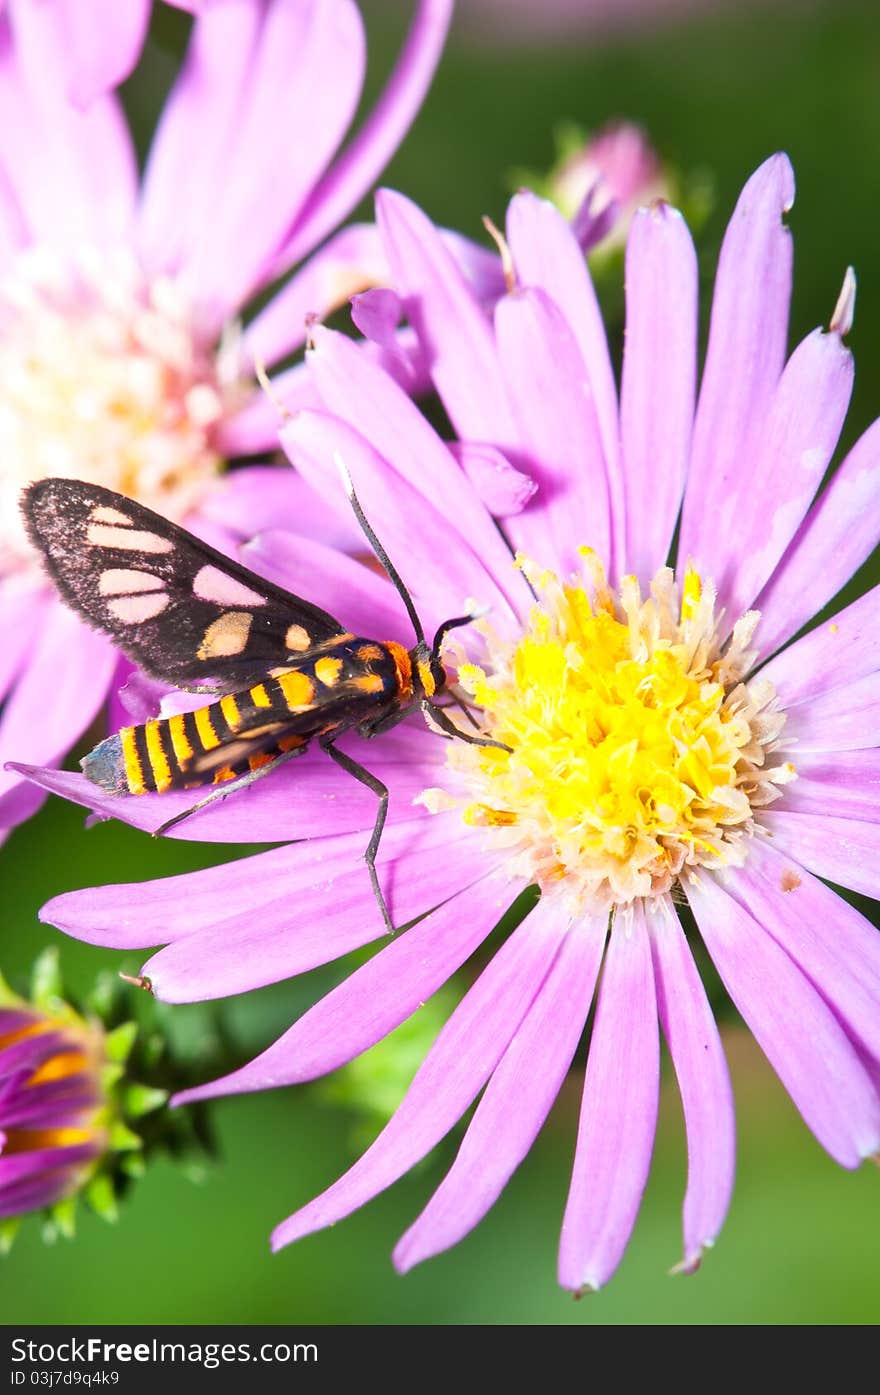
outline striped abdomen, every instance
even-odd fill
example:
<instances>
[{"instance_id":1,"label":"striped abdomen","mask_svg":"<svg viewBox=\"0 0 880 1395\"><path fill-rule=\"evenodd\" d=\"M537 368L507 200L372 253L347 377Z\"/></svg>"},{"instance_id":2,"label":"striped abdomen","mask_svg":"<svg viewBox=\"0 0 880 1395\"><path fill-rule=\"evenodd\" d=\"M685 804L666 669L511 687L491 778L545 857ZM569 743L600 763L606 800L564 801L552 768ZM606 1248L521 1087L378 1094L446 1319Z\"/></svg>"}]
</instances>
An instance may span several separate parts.
<instances>
[{"instance_id":1,"label":"striped abdomen","mask_svg":"<svg viewBox=\"0 0 880 1395\"><path fill-rule=\"evenodd\" d=\"M311 737L357 725L401 698L401 654L398 648L355 639L303 658L296 667L277 669L262 682L242 692L228 695L195 711L124 728L95 747L81 763L85 776L112 794L138 794L217 783L263 767L280 755L307 746Z\"/></svg>"}]
</instances>

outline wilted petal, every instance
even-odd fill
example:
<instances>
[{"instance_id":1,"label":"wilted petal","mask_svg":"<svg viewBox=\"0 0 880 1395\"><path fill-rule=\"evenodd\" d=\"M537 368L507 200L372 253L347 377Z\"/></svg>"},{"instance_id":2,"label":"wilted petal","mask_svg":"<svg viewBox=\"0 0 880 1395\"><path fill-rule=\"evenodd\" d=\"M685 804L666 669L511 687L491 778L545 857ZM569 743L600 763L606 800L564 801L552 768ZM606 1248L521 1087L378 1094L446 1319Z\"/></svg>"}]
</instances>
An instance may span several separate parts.
<instances>
[{"instance_id":1,"label":"wilted petal","mask_svg":"<svg viewBox=\"0 0 880 1395\"><path fill-rule=\"evenodd\" d=\"M601 1288L618 1266L631 1233L647 1179L655 1133L659 1093L659 1037L650 941L641 902L634 905L631 922L619 916L611 929L588 1058L573 1174L562 1227L559 1257L559 1284L574 1291Z\"/></svg>"}]
</instances>

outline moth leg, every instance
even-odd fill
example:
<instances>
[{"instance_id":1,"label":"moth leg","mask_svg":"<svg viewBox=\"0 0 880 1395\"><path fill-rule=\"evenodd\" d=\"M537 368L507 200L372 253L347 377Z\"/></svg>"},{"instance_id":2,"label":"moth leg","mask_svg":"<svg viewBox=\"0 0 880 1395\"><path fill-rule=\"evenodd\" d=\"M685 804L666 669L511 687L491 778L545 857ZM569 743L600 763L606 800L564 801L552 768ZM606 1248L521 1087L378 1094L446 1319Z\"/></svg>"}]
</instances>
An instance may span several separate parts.
<instances>
[{"instance_id":1,"label":"moth leg","mask_svg":"<svg viewBox=\"0 0 880 1395\"><path fill-rule=\"evenodd\" d=\"M217 787L209 794L185 810L173 816L152 832L154 837L162 836L175 826L195 813L217 801L222 800L235 791L246 788L274 771L289 760L304 753L305 746L299 746L278 756L269 763L254 770L249 770L236 779Z\"/></svg>"},{"instance_id":2,"label":"moth leg","mask_svg":"<svg viewBox=\"0 0 880 1395\"><path fill-rule=\"evenodd\" d=\"M512 748L505 744L489 738L471 735L457 727L446 714L444 709L424 699L420 704L423 713L429 721L433 721L445 733L452 738L461 740L467 743L485 747L499 748L511 754Z\"/></svg>"},{"instance_id":3,"label":"moth leg","mask_svg":"<svg viewBox=\"0 0 880 1395\"><path fill-rule=\"evenodd\" d=\"M373 830L364 857L369 873L373 892L388 934L392 936L396 933L379 881L375 861L387 815L389 799L389 791L386 785L347 754L341 751L330 741L320 741L321 746L340 767L377 795L379 804Z\"/></svg>"}]
</instances>

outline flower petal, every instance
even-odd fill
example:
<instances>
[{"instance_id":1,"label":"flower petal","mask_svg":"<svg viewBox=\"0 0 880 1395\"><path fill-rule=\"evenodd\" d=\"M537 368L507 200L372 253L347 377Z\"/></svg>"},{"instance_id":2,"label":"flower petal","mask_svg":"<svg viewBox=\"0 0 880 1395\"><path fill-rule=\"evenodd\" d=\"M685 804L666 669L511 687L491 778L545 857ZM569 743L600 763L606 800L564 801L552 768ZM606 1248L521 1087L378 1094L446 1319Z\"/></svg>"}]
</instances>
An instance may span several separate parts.
<instances>
[{"instance_id":1,"label":"flower petal","mask_svg":"<svg viewBox=\"0 0 880 1395\"><path fill-rule=\"evenodd\" d=\"M729 625L751 606L787 549L820 485L837 443L852 392L853 359L836 332L815 331L800 343L786 365L768 409L760 447L739 463L714 523L718 531L710 554L701 544L698 559L717 583L720 603L726 605Z\"/></svg>"},{"instance_id":2,"label":"flower petal","mask_svg":"<svg viewBox=\"0 0 880 1395\"><path fill-rule=\"evenodd\" d=\"M845 751L869 748L880 744L880 671L818 695L788 711L784 736L785 744L795 743L796 753L811 751Z\"/></svg>"},{"instance_id":3,"label":"flower petal","mask_svg":"<svg viewBox=\"0 0 880 1395\"><path fill-rule=\"evenodd\" d=\"M559 1257L559 1283L576 1292L599 1289L617 1268L631 1233L648 1175L654 1139L659 1096L659 1035L650 942L642 903L635 902L631 922L619 916L611 929L588 1057L573 1174L562 1227Z\"/></svg>"},{"instance_id":4,"label":"flower petal","mask_svg":"<svg viewBox=\"0 0 880 1395\"><path fill-rule=\"evenodd\" d=\"M221 920L201 931L179 937L145 963L141 972L150 979L155 996L166 1002L192 1002L242 992L303 973L384 936L386 932L363 859L366 839L346 835L322 841L323 859L318 863L310 852L298 857L299 845L290 849L289 875L283 894L255 916L252 910ZM451 829L449 819L430 819L386 829L377 857L379 878L393 923L399 928L458 893L492 870L480 844L461 824Z\"/></svg>"},{"instance_id":5,"label":"flower petal","mask_svg":"<svg viewBox=\"0 0 880 1395\"><path fill-rule=\"evenodd\" d=\"M477 493L444 444L408 396L346 336L317 328L314 335L315 348L309 355L310 368L328 409L368 439L374 450L385 462L384 491L388 492L387 466L412 488L420 492L475 553L503 593L528 604L528 593L522 578L512 569L510 553ZM417 510L410 515L413 520L420 518ZM447 543L440 553L451 551Z\"/></svg>"},{"instance_id":6,"label":"flower petal","mask_svg":"<svg viewBox=\"0 0 880 1395\"><path fill-rule=\"evenodd\" d=\"M23 784L17 771L3 769L3 763L14 757L36 762L54 762L64 757L72 744L90 724L104 700L115 669L116 655L106 638L92 631L59 601L52 600L45 609L43 623L27 663L7 699L0 721L0 827L11 827L30 815L45 798L35 786Z\"/></svg>"},{"instance_id":7,"label":"flower petal","mask_svg":"<svg viewBox=\"0 0 880 1395\"><path fill-rule=\"evenodd\" d=\"M500 450L489 444L465 441L448 443L451 451L486 508L496 518L504 518L521 512L539 487L529 476L514 468Z\"/></svg>"},{"instance_id":8,"label":"flower petal","mask_svg":"<svg viewBox=\"0 0 880 1395\"><path fill-rule=\"evenodd\" d=\"M413 202L392 190L383 189L376 195L376 216L396 288L430 365L431 376L459 437L491 441L503 446L513 443L515 432L502 379L490 323L479 300L433 223Z\"/></svg>"},{"instance_id":9,"label":"flower petal","mask_svg":"<svg viewBox=\"0 0 880 1395\"><path fill-rule=\"evenodd\" d=\"M634 214L626 250L626 327L621 388L621 434L625 487L626 554L619 562L619 567L646 582L667 561L682 499L690 451L696 384L698 277L696 255L690 234L680 212L660 201Z\"/></svg>"},{"instance_id":10,"label":"flower petal","mask_svg":"<svg viewBox=\"0 0 880 1395\"><path fill-rule=\"evenodd\" d=\"M797 780L785 789L785 807L787 811L829 815L841 818L880 822L880 750L836 751L832 754L796 750Z\"/></svg>"},{"instance_id":11,"label":"flower petal","mask_svg":"<svg viewBox=\"0 0 880 1395\"><path fill-rule=\"evenodd\" d=\"M150 0L128 0L122 5L116 0L98 0L98 5L87 8L78 0L62 0L57 7L57 18L69 57L71 69L68 92L71 101L80 108L86 108L99 96L122 83L129 75L137 62L147 30L151 6Z\"/></svg>"},{"instance_id":12,"label":"flower petal","mask_svg":"<svg viewBox=\"0 0 880 1395\"><path fill-rule=\"evenodd\" d=\"M880 1147L880 1100L840 1022L810 982L770 934L759 925L720 884L711 873L687 885L686 894L711 957L731 997L811 1131L826 1150L844 1167L852 1168Z\"/></svg>"},{"instance_id":13,"label":"flower petal","mask_svg":"<svg viewBox=\"0 0 880 1395\"><path fill-rule=\"evenodd\" d=\"M529 288L501 298L495 312L499 359L515 417L519 450L514 457L539 486L534 506L507 520L505 530L517 548L541 563L557 566L564 575L578 567L580 546L589 545L605 560L611 547L611 511L598 418L581 352L563 313L543 291Z\"/></svg>"},{"instance_id":14,"label":"flower petal","mask_svg":"<svg viewBox=\"0 0 880 1395\"><path fill-rule=\"evenodd\" d=\"M411 626L401 599L386 577L339 551L291 532L271 531L260 534L241 549L241 560L259 574L288 589L294 594L309 599L340 618L345 628L360 636L390 638L411 644Z\"/></svg>"},{"instance_id":15,"label":"flower petal","mask_svg":"<svg viewBox=\"0 0 880 1395\"><path fill-rule=\"evenodd\" d=\"M512 199L508 208L506 230L520 285L540 290L550 297L565 317L579 347L598 421L615 526L620 531L614 546L621 547L623 522L617 394L603 319L582 250L570 225L553 204L527 191L521 191Z\"/></svg>"},{"instance_id":16,"label":"flower petal","mask_svg":"<svg viewBox=\"0 0 880 1395\"><path fill-rule=\"evenodd\" d=\"M205 842L269 842L320 836L354 828L371 829L377 806L375 794L343 771L319 748L312 748L250 787L233 791L181 821L164 836ZM201 795L192 789L153 794L121 796L106 793L84 776L67 771L9 763L37 787L54 792L107 818L113 817L152 834L172 817L191 809ZM364 753L360 741L353 744L356 758L365 756L368 768L389 786L392 794L387 818L393 822L412 818L411 801L437 778L436 765L444 759L442 740L414 722L405 730L401 727L383 736L380 751ZM339 742L341 749L348 749L348 738Z\"/></svg>"},{"instance_id":17,"label":"flower petal","mask_svg":"<svg viewBox=\"0 0 880 1395\"><path fill-rule=\"evenodd\" d=\"M732 889L739 903L758 920L804 972L844 1024L848 1032L880 1062L880 932L840 896L772 846L756 841L745 866L738 870Z\"/></svg>"},{"instance_id":18,"label":"flower petal","mask_svg":"<svg viewBox=\"0 0 880 1395\"><path fill-rule=\"evenodd\" d=\"M66 48L51 5L17 4L13 17L14 41L8 21L0 19L0 161L33 241L61 249L113 245L128 235L135 203L137 172L133 145L119 104L113 96L100 97L86 112L78 111L68 100L67 89L74 75L70 51Z\"/></svg>"},{"instance_id":19,"label":"flower petal","mask_svg":"<svg viewBox=\"0 0 880 1395\"><path fill-rule=\"evenodd\" d=\"M819 877L873 898L880 899L880 825L847 818L780 810L764 812L761 820L771 834L776 845Z\"/></svg>"},{"instance_id":20,"label":"flower petal","mask_svg":"<svg viewBox=\"0 0 880 1395\"><path fill-rule=\"evenodd\" d=\"M786 348L791 287L792 247L790 232L781 220L794 201L794 177L787 156L778 153L761 166L745 185L727 229L718 262L707 352L698 403L677 556L703 567L707 575L715 575L715 557L728 557L732 542L726 506L741 469L759 447L770 402L782 370Z\"/></svg>"},{"instance_id":21,"label":"flower petal","mask_svg":"<svg viewBox=\"0 0 880 1395\"><path fill-rule=\"evenodd\" d=\"M864 433L842 463L800 527L775 572L754 603L762 615L758 636L764 653L772 653L824 607L872 553L880 536L880 522L875 504L880 462L880 421L876 422Z\"/></svg>"},{"instance_id":22,"label":"flower petal","mask_svg":"<svg viewBox=\"0 0 880 1395\"><path fill-rule=\"evenodd\" d=\"M733 1188L735 1165L735 1120L733 1094L721 1040L710 1005L678 918L669 902L664 897L646 918L651 940L660 1021L672 1058L684 1110L688 1156L688 1177L683 1209L684 1253L680 1268L689 1273L699 1267L704 1249L714 1244L726 1216Z\"/></svg>"},{"instance_id":23,"label":"flower petal","mask_svg":"<svg viewBox=\"0 0 880 1395\"><path fill-rule=\"evenodd\" d=\"M247 326L242 337L242 352L248 362L271 365L292 353L305 342L310 320L314 317L321 322L360 291L389 279L387 265L377 228L372 224L358 224L342 229L327 241L283 286Z\"/></svg>"},{"instance_id":24,"label":"flower petal","mask_svg":"<svg viewBox=\"0 0 880 1395\"><path fill-rule=\"evenodd\" d=\"M394 1265L402 1272L457 1243L484 1217L532 1146L564 1080L581 1036L598 974L606 935L607 917L602 916L569 931L558 956L487 1085L452 1166L422 1213L401 1239L394 1251Z\"/></svg>"},{"instance_id":25,"label":"flower petal","mask_svg":"<svg viewBox=\"0 0 880 1395\"><path fill-rule=\"evenodd\" d=\"M278 258L278 268L301 259L344 219L374 184L414 120L432 80L443 49L452 11L453 0L420 0L401 54L379 100L360 130L334 165L313 190Z\"/></svg>"},{"instance_id":26,"label":"flower petal","mask_svg":"<svg viewBox=\"0 0 880 1395\"><path fill-rule=\"evenodd\" d=\"M281 466L252 466L231 471L222 477L200 507L199 516L234 532L246 541L270 530L287 529L308 539L316 538L326 547L352 553L364 551L365 539L351 508L331 509L297 472L285 464ZM274 432L276 437L280 423L276 413Z\"/></svg>"},{"instance_id":27,"label":"flower petal","mask_svg":"<svg viewBox=\"0 0 880 1395\"><path fill-rule=\"evenodd\" d=\"M290 459L312 486L330 501L344 498L338 463L342 460L352 479L364 511L411 594L427 634L452 615L461 614L471 599L493 607L493 622L502 631L516 627L515 615L498 584L496 573L484 566L484 556L479 556L425 497L399 476L390 488L388 464L359 432L337 418L316 412L302 411L281 430L281 441ZM507 553L508 590L518 584L511 559ZM465 479L454 461L449 470Z\"/></svg>"},{"instance_id":28,"label":"flower petal","mask_svg":"<svg viewBox=\"0 0 880 1395\"><path fill-rule=\"evenodd\" d=\"M782 707L787 710L796 704L811 701L817 695L854 683L877 670L879 666L875 638L880 620L880 585L833 616L777 655L762 669L762 673L776 688Z\"/></svg>"},{"instance_id":29,"label":"flower petal","mask_svg":"<svg viewBox=\"0 0 880 1395\"><path fill-rule=\"evenodd\" d=\"M299 1083L319 1077L348 1062L386 1036L430 998L473 953L517 893L506 878L488 876L447 901L379 951L303 1015L296 1023L265 1051L232 1074L176 1095L172 1103L178 1105L220 1096Z\"/></svg>"},{"instance_id":30,"label":"flower petal","mask_svg":"<svg viewBox=\"0 0 880 1395\"><path fill-rule=\"evenodd\" d=\"M272 1244L275 1250L308 1233L335 1222L389 1186L418 1161L448 1132L475 1098L496 1067L555 960L566 931L556 913L541 903L504 943L442 1029L392 1119L366 1153L332 1187L282 1222L273 1233Z\"/></svg>"}]
</instances>

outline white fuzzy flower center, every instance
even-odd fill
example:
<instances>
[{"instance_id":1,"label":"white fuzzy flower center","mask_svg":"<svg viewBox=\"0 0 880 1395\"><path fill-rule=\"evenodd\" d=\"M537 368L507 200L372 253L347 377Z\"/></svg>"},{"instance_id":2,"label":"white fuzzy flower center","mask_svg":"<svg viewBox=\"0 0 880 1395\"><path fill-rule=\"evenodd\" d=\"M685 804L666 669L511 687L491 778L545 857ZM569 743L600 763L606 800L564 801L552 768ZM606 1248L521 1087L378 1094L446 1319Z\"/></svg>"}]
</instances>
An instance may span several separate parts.
<instances>
[{"instance_id":1,"label":"white fuzzy flower center","mask_svg":"<svg viewBox=\"0 0 880 1395\"><path fill-rule=\"evenodd\" d=\"M786 715L778 711L773 686L760 678L744 681L756 658L748 646L759 617L754 611L739 620L723 653L719 645L714 590L689 569L680 594L669 568L658 572L644 601L635 577L625 577L618 596L609 589L599 560L584 548L584 580L566 584L518 559L540 600L516 644L501 642L487 630L485 665L461 664L458 682L481 710L483 730L511 750L450 743L451 789L427 791L420 799L431 809L459 807L466 822L484 827L507 850L511 872L563 897L574 910L601 910L667 892L684 869L743 863L757 810L773 801L796 773L790 764L774 765L767 759L778 743Z\"/></svg>"},{"instance_id":2,"label":"white fuzzy flower center","mask_svg":"<svg viewBox=\"0 0 880 1395\"><path fill-rule=\"evenodd\" d=\"M242 398L229 352L219 354L198 335L189 303L177 282L165 275L146 280L131 253L82 252L71 261L45 249L31 249L19 257L0 289L0 575L37 566L21 524L17 499L24 484L45 476L79 478L115 489L178 521L200 501L223 463L215 444L216 426Z\"/></svg>"}]
</instances>

